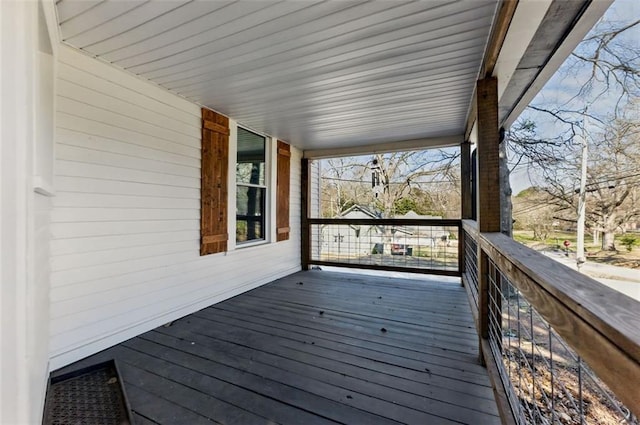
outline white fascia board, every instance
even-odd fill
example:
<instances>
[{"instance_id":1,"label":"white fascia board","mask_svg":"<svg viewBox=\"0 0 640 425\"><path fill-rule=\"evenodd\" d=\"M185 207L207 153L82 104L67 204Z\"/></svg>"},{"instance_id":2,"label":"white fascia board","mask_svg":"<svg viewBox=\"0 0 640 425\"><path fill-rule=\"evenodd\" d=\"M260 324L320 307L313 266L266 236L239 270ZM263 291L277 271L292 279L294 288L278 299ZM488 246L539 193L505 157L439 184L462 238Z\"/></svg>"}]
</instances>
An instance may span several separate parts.
<instances>
[{"instance_id":1,"label":"white fascia board","mask_svg":"<svg viewBox=\"0 0 640 425\"><path fill-rule=\"evenodd\" d=\"M57 58L58 51L62 38L60 31L60 26L58 25L57 10L54 0L40 0L43 13L53 53L54 58Z\"/></svg>"},{"instance_id":2,"label":"white fascia board","mask_svg":"<svg viewBox=\"0 0 640 425\"><path fill-rule=\"evenodd\" d=\"M313 159L335 158L340 157L363 155L392 152L417 150L448 147L460 145L464 140L464 135L459 135L407 140L403 141L391 142L348 147L311 150L304 150L304 158Z\"/></svg>"},{"instance_id":3,"label":"white fascia board","mask_svg":"<svg viewBox=\"0 0 640 425\"><path fill-rule=\"evenodd\" d=\"M554 0L518 0L517 6L511 21L496 61L492 75L498 79L498 102L504 93L516 69L544 18L550 6ZM469 133L469 141L474 144L477 139L477 127L475 130L475 137ZM474 115L472 128L476 127L476 118Z\"/></svg>"}]
</instances>

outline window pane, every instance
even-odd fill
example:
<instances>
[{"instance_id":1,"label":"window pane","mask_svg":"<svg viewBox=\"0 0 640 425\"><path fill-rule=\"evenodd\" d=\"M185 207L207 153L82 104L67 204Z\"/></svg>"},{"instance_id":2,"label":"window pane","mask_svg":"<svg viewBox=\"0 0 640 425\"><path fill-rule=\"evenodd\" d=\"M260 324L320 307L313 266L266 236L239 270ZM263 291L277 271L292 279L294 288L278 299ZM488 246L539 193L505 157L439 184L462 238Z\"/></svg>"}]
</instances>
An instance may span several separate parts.
<instances>
[{"instance_id":1,"label":"window pane","mask_svg":"<svg viewBox=\"0 0 640 425\"><path fill-rule=\"evenodd\" d=\"M238 130L238 138L236 179L238 183L244 183L260 185L265 185L265 138L256 134L239 127Z\"/></svg>"},{"instance_id":2,"label":"window pane","mask_svg":"<svg viewBox=\"0 0 640 425\"><path fill-rule=\"evenodd\" d=\"M250 187L240 185L237 186L236 241L241 242L254 240L265 239L264 231L265 198L266 188Z\"/></svg>"}]
</instances>

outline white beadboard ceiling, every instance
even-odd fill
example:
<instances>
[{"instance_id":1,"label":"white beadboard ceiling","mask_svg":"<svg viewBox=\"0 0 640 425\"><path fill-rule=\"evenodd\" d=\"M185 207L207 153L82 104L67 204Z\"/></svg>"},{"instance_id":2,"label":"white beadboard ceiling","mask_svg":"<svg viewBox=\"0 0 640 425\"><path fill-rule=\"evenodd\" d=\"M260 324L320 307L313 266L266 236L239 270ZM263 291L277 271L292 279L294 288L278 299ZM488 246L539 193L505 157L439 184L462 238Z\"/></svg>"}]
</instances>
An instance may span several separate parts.
<instances>
[{"instance_id":1,"label":"white beadboard ceiling","mask_svg":"<svg viewBox=\"0 0 640 425\"><path fill-rule=\"evenodd\" d=\"M65 43L156 83L190 100L225 114L254 129L281 138L303 149L332 149L414 139L463 135L466 119L498 0L422 1L381 0L373 1L344 0L316 1L296 0L222 1L61 0L56 3L61 35Z\"/></svg>"}]
</instances>

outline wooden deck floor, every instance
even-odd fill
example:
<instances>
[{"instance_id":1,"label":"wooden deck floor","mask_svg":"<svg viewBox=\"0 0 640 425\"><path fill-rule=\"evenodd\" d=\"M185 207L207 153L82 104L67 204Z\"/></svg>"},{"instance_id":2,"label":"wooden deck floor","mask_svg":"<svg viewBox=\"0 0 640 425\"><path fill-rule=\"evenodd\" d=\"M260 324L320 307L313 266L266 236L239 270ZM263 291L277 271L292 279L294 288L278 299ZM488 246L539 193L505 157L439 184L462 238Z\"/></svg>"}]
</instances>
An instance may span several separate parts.
<instances>
[{"instance_id":1,"label":"wooden deck floor","mask_svg":"<svg viewBox=\"0 0 640 425\"><path fill-rule=\"evenodd\" d=\"M396 279L319 271L297 273L175 321L171 326L159 328L56 372L60 373L111 357L117 358L136 420L141 424L289 424L304 425L337 423L346 424L496 424L500 422L486 370L477 364L477 338L464 289L457 284Z\"/></svg>"}]
</instances>

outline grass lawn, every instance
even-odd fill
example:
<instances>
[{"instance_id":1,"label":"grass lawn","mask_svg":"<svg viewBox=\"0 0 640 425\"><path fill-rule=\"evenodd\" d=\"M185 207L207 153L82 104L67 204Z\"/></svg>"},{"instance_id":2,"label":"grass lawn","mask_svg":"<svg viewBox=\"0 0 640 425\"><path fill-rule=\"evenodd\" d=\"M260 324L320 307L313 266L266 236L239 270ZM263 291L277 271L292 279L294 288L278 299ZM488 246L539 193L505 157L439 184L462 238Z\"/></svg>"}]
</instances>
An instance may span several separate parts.
<instances>
[{"instance_id":1,"label":"grass lawn","mask_svg":"<svg viewBox=\"0 0 640 425\"><path fill-rule=\"evenodd\" d=\"M623 235L616 235L616 245L617 251L602 251L600 243L594 243L591 234L585 235L585 248L587 257L591 261L631 268L640 268L640 246L636 245L630 253L626 248L621 241ZM521 243L539 251L554 249L564 249L563 243L566 239L570 242L569 251L575 253L577 241L576 233L558 232L551 232L545 240L534 239L532 231L514 231L514 239ZM640 241L640 234L638 238Z\"/></svg>"}]
</instances>

